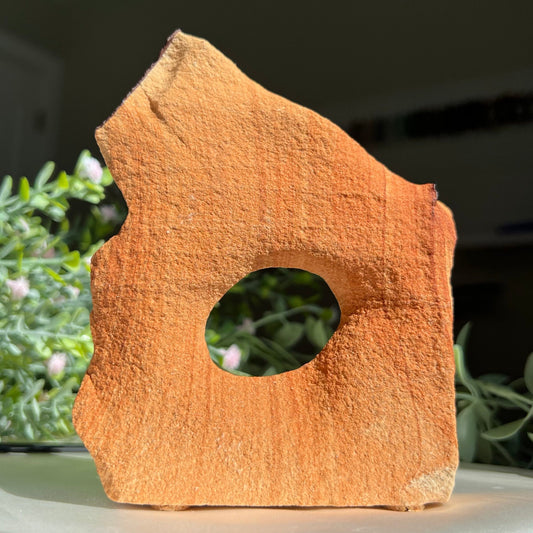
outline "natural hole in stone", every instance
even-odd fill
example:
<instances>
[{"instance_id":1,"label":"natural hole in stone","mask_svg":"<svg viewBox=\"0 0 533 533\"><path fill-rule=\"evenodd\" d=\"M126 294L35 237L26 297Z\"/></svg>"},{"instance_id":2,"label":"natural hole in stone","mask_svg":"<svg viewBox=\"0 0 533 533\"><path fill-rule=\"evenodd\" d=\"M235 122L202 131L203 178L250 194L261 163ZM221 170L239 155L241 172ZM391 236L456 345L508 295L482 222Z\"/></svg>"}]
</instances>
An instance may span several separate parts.
<instances>
[{"instance_id":1,"label":"natural hole in stone","mask_svg":"<svg viewBox=\"0 0 533 533\"><path fill-rule=\"evenodd\" d=\"M213 308L207 321L205 336L211 359L222 369L237 375L252 376L266 376L278 374L296 369L312 360L323 348L338 326L340 317L339 305L330 288L321 277L304 270L285 268L270 268L253 272L232 287Z\"/></svg>"}]
</instances>

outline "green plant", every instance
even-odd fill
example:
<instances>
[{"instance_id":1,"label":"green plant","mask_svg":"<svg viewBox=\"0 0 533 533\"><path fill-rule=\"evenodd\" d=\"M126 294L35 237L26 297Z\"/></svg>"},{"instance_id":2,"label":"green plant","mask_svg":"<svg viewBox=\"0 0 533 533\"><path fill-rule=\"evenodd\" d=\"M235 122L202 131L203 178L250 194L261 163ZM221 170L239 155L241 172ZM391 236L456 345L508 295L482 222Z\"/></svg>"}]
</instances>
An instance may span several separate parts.
<instances>
[{"instance_id":1,"label":"green plant","mask_svg":"<svg viewBox=\"0 0 533 533\"><path fill-rule=\"evenodd\" d=\"M111 174L85 151L80 156L71 176L61 171L53 180L54 164L50 162L44 165L31 186L26 177L19 180L18 191L13 192L13 179L8 176L3 178L0 190L0 441L65 439L74 435L71 419L71 411L73 400L92 353L92 343L89 326L89 313L91 302L89 282L90 257L102 242L93 242L84 247L83 254L67 245L67 241L81 240L72 230L67 215L71 200L97 205L104 197L104 187L112 182Z\"/></svg>"},{"instance_id":2,"label":"green plant","mask_svg":"<svg viewBox=\"0 0 533 533\"><path fill-rule=\"evenodd\" d=\"M324 281L320 277L303 270L279 268L256 271L250 274L229 290L211 312L206 329L206 340L211 357L216 364L230 372L241 375L267 376L295 369L310 361L325 345L337 326L340 314L336 300Z\"/></svg>"},{"instance_id":3,"label":"green plant","mask_svg":"<svg viewBox=\"0 0 533 533\"><path fill-rule=\"evenodd\" d=\"M467 324L461 331L454 346L456 371L457 430L461 460L469 462L479 462L493 464L502 464L529 468L533 468L533 354L529 355L525 366L524 377L510 383L508 378L501 374L487 374L475 379L469 374L465 362L465 348L471 325Z\"/></svg>"}]
</instances>

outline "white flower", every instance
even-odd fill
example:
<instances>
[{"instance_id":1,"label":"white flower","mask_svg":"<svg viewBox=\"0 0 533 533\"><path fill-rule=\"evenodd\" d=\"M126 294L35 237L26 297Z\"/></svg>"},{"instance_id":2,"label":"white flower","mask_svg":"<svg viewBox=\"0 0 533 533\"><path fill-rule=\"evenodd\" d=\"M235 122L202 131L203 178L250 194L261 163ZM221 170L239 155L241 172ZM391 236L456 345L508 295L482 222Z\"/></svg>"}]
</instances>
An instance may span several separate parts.
<instances>
[{"instance_id":1,"label":"white flower","mask_svg":"<svg viewBox=\"0 0 533 533\"><path fill-rule=\"evenodd\" d=\"M11 300L20 300L24 298L28 293L30 288L28 279L24 275L14 280L6 280L6 284L11 292Z\"/></svg>"},{"instance_id":2,"label":"white flower","mask_svg":"<svg viewBox=\"0 0 533 533\"><path fill-rule=\"evenodd\" d=\"M77 287L72 285L68 285L67 287L71 293L74 298L76 298L78 297L80 293L80 289Z\"/></svg>"},{"instance_id":3,"label":"white flower","mask_svg":"<svg viewBox=\"0 0 533 533\"><path fill-rule=\"evenodd\" d=\"M49 375L51 376L55 376L61 373L64 369L67 361L67 357L65 353L61 352L54 352L47 361L46 363Z\"/></svg>"},{"instance_id":4,"label":"white flower","mask_svg":"<svg viewBox=\"0 0 533 533\"><path fill-rule=\"evenodd\" d=\"M89 156L85 156L80 163L79 176L90 179L93 183L100 183L103 174L103 170L98 160Z\"/></svg>"},{"instance_id":5,"label":"white flower","mask_svg":"<svg viewBox=\"0 0 533 533\"><path fill-rule=\"evenodd\" d=\"M102 205L99 209L102 219L104 223L118 221L120 217L114 205Z\"/></svg>"},{"instance_id":6,"label":"white flower","mask_svg":"<svg viewBox=\"0 0 533 533\"><path fill-rule=\"evenodd\" d=\"M244 318L243 322L238 326L236 327L237 331L240 331L254 335L256 330L254 323L250 318Z\"/></svg>"},{"instance_id":7,"label":"white flower","mask_svg":"<svg viewBox=\"0 0 533 533\"><path fill-rule=\"evenodd\" d=\"M239 346L235 344L233 344L226 349L220 349L220 352L223 358L222 365L223 369L232 370L237 369L240 364L242 355Z\"/></svg>"}]
</instances>

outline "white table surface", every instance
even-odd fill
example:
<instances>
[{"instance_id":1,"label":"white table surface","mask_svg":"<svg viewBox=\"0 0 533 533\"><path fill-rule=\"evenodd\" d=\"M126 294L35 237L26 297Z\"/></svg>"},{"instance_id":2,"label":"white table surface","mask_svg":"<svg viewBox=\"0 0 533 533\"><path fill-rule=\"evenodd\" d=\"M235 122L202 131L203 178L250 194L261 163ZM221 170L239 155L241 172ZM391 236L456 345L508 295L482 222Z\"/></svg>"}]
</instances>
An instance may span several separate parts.
<instances>
[{"instance_id":1,"label":"white table surface","mask_svg":"<svg viewBox=\"0 0 533 533\"><path fill-rule=\"evenodd\" d=\"M407 533L428 532L533 533L533 472L476 465L463 465L458 471L454 493L449 503L416 512L398 512L379 509L351 508L276 509L260 508L200 508L177 512L157 511L147 507L116 504L107 499L100 484L92 459L85 453L36 454L9 453L0 455L0 533L48 533L107 532L111 533L222 532L306 532L382 532Z\"/></svg>"}]
</instances>

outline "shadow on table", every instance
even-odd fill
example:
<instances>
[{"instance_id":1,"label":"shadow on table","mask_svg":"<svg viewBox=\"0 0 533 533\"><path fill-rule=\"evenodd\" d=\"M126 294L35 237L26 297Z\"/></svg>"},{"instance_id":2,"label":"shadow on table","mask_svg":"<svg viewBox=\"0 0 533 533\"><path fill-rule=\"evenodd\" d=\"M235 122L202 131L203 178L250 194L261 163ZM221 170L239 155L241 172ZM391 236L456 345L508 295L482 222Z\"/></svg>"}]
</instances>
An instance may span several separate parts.
<instances>
[{"instance_id":1,"label":"shadow on table","mask_svg":"<svg viewBox=\"0 0 533 533\"><path fill-rule=\"evenodd\" d=\"M135 506L115 503L107 498L97 474L92 458L88 454L76 453L63 453L59 454L0 454L0 488L7 492L20 497L41 500L104 508L123 508L134 509Z\"/></svg>"}]
</instances>

